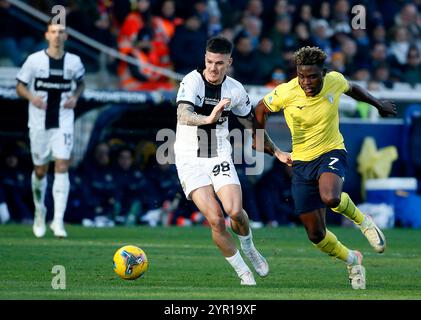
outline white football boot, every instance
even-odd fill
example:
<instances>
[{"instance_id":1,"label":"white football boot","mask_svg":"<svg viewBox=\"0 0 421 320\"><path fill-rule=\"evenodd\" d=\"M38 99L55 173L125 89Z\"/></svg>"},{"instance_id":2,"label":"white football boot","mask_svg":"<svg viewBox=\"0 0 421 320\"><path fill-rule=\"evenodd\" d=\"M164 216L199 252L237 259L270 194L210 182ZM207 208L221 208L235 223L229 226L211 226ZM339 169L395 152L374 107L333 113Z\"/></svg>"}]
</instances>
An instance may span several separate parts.
<instances>
[{"instance_id":1,"label":"white football boot","mask_svg":"<svg viewBox=\"0 0 421 320\"><path fill-rule=\"evenodd\" d=\"M269 266L265 258L258 252L256 248L253 247L251 250L243 250L243 252L247 257L249 259L258 275L262 277L266 277L268 275L269 271Z\"/></svg>"},{"instance_id":2,"label":"white football boot","mask_svg":"<svg viewBox=\"0 0 421 320\"><path fill-rule=\"evenodd\" d=\"M381 253L383 253L385 249L386 245L386 240L384 235L381 230L377 227L373 220L369 215L365 215L364 220L361 224L361 225L358 226L363 234L367 239L376 252Z\"/></svg>"},{"instance_id":3,"label":"white football boot","mask_svg":"<svg viewBox=\"0 0 421 320\"><path fill-rule=\"evenodd\" d=\"M40 238L44 236L46 232L46 221L45 223L46 215L46 208L44 205L41 209L36 209L34 214L33 231L34 235L38 238Z\"/></svg>"},{"instance_id":4,"label":"white football boot","mask_svg":"<svg viewBox=\"0 0 421 320\"><path fill-rule=\"evenodd\" d=\"M246 271L245 273L240 276L241 281L241 285L253 286L256 285L256 281L255 280L252 272L250 271Z\"/></svg>"},{"instance_id":5,"label":"white football boot","mask_svg":"<svg viewBox=\"0 0 421 320\"><path fill-rule=\"evenodd\" d=\"M53 220L51 224L50 223L50 228L53 232L55 237L61 238L65 238L67 237L67 233L64 227L64 225L63 221L59 221Z\"/></svg>"}]
</instances>

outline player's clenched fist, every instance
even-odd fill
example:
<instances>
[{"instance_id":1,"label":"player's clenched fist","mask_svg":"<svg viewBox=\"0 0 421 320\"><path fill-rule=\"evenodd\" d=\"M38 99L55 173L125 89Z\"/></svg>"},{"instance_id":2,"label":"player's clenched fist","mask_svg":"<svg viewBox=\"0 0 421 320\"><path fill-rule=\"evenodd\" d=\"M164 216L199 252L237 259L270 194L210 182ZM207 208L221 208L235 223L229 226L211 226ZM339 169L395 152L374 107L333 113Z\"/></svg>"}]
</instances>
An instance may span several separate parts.
<instances>
[{"instance_id":1,"label":"player's clenched fist","mask_svg":"<svg viewBox=\"0 0 421 320\"><path fill-rule=\"evenodd\" d=\"M47 104L46 103L43 99L43 98L39 96L35 96L31 99L31 103L38 108L46 110L45 109L47 108Z\"/></svg>"}]
</instances>

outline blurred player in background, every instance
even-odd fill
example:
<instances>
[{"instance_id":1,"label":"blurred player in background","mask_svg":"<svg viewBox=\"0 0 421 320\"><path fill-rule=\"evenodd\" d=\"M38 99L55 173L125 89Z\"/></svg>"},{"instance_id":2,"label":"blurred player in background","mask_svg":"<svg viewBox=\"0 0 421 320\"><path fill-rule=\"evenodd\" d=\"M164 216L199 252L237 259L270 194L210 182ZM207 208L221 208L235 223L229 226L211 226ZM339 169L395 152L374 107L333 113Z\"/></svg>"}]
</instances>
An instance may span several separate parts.
<instances>
[{"instance_id":1,"label":"blurred player in background","mask_svg":"<svg viewBox=\"0 0 421 320\"><path fill-rule=\"evenodd\" d=\"M224 210L229 216L232 229L239 237L243 253L248 257L259 276L266 276L270 269L265 259L256 249L252 240L252 234L249 224L249 219L242 206L242 193L240 183L231 156L231 146L228 138L228 116L231 111L246 128L252 128L253 120L252 105L242 84L230 77L226 76L227 71L232 62L232 42L222 37L208 39L205 57L205 69L192 71L183 78L177 96L177 128L176 141L174 147L178 175L187 199L192 200L207 219L211 228L213 240L224 256L234 269L241 280L242 285L256 285L253 274L244 261L231 235L226 228L224 214L218 202L217 197L222 204Z\"/></svg>"},{"instance_id":2,"label":"blurred player in background","mask_svg":"<svg viewBox=\"0 0 421 320\"><path fill-rule=\"evenodd\" d=\"M337 240L336 236L326 228L326 206L352 220L360 229L376 252L382 253L385 249L386 243L384 235L369 216L363 214L355 205L347 193L342 191L347 165L347 154L342 136L339 130L339 119L338 108L340 97L343 93L357 100L368 103L377 108L381 116L396 115L396 107L392 102L378 100L360 87L350 83L338 72L327 72L325 67L326 53L316 47L303 47L295 53L295 60L298 76L287 83L277 86L258 103L255 110L258 128L264 129L268 113L284 110L286 121L292 136L292 154L288 159L267 136L263 147L258 141L253 142L257 150L263 150L293 167L292 192L295 204L295 210L306 229L309 240L322 251L343 261L348 265L349 279L354 289L365 289L365 270L362 264L362 254L358 251L349 249Z\"/></svg>"},{"instance_id":3,"label":"blurred player in background","mask_svg":"<svg viewBox=\"0 0 421 320\"><path fill-rule=\"evenodd\" d=\"M32 187L35 211L33 230L36 237L44 237L46 230L46 208L44 202L47 185L47 176L50 160L55 161L55 171L53 187L52 189L54 202L54 218L50 226L56 237L67 237L63 219L66 207L70 185L68 173L69 161L73 145L74 117L74 109L84 89L83 79L85 70L80 58L76 55L64 51L64 45L68 36L64 25L54 23L50 21L48 25L45 37L48 42L48 48L31 54L24 63L17 76L18 81L16 89L19 96L29 101L29 117L28 122L31 151L34 168L32 175Z\"/></svg>"}]
</instances>

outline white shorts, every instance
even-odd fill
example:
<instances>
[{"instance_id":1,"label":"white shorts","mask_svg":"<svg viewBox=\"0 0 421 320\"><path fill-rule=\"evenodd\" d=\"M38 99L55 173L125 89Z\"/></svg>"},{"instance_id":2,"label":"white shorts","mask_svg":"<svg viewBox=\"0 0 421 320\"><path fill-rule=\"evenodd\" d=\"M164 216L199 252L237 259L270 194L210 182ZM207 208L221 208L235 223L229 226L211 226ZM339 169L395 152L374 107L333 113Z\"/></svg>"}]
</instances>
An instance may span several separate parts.
<instances>
[{"instance_id":1,"label":"white shorts","mask_svg":"<svg viewBox=\"0 0 421 320\"><path fill-rule=\"evenodd\" d=\"M191 200L190 194L194 190L207 185L213 185L214 191L216 192L225 185L234 184L240 185L237 173L231 157L218 157L210 158L184 157L176 157L176 166L180 182L187 199Z\"/></svg>"},{"instance_id":2,"label":"white shorts","mask_svg":"<svg viewBox=\"0 0 421 320\"><path fill-rule=\"evenodd\" d=\"M58 128L56 129L50 129L46 130L42 129L30 129L29 133L31 154L33 163L38 166L46 164L52 160L59 159L63 159L67 160L70 159L71 153L73 146L73 129L64 129Z\"/></svg>"}]
</instances>

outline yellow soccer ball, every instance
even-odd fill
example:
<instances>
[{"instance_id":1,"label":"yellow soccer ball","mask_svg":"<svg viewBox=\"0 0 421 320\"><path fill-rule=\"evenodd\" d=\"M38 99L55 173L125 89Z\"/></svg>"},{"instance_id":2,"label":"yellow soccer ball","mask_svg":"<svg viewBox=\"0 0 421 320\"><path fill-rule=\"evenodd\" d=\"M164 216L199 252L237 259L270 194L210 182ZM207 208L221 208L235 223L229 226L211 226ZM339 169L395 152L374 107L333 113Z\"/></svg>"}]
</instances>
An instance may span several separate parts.
<instances>
[{"instance_id":1,"label":"yellow soccer ball","mask_svg":"<svg viewBox=\"0 0 421 320\"><path fill-rule=\"evenodd\" d=\"M113 266L114 270L122 279L129 280L134 280L144 275L148 268L149 263L146 255L144 251L138 247L131 245L127 245L118 249L115 253L113 259Z\"/></svg>"}]
</instances>

